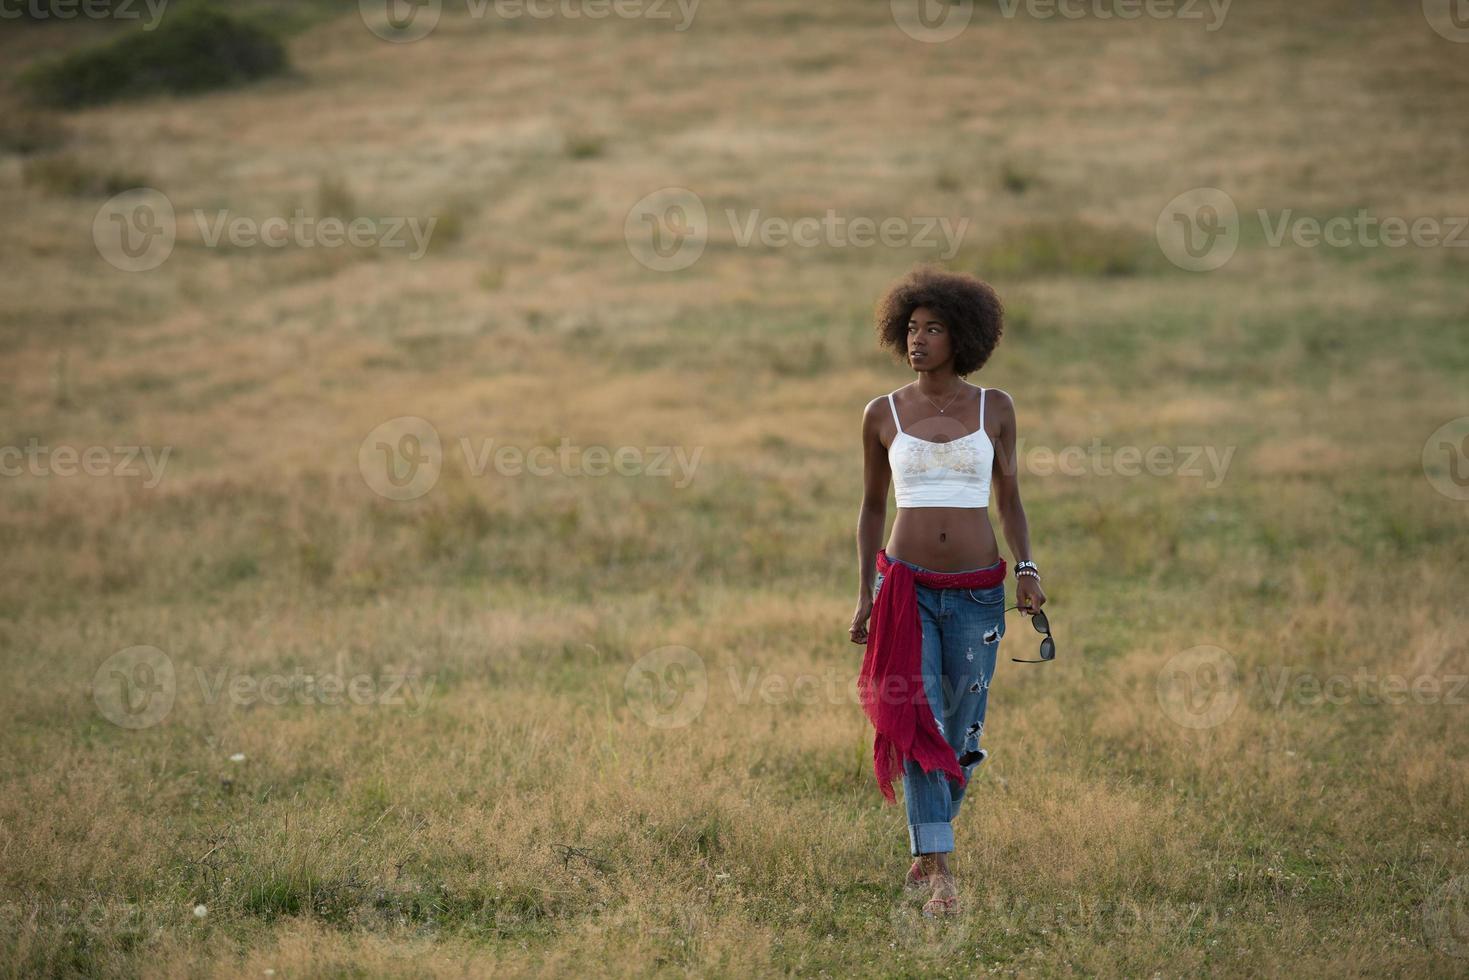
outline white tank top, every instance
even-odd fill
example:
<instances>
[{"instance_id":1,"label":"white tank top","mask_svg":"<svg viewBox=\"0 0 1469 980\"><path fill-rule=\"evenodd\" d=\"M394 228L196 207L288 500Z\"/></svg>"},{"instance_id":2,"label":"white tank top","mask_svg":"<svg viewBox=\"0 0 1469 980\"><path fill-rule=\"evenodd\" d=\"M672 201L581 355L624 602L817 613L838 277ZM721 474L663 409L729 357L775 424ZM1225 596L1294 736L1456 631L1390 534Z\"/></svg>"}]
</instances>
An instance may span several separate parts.
<instances>
[{"instance_id":1,"label":"white tank top","mask_svg":"<svg viewBox=\"0 0 1469 980\"><path fill-rule=\"evenodd\" d=\"M916 438L903 432L891 393L887 395L897 430L887 450L898 508L934 507L987 508L995 448L983 425L985 389L981 388L979 430L942 444Z\"/></svg>"}]
</instances>

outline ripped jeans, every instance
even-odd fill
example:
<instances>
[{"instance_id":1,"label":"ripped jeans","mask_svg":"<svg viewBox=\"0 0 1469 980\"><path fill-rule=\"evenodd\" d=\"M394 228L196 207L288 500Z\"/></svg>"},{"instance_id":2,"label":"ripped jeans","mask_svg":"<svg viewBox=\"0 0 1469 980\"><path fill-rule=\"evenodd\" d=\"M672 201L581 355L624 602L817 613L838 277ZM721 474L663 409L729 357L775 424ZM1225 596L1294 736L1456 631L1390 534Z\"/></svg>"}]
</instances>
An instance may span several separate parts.
<instances>
[{"instance_id":1,"label":"ripped jeans","mask_svg":"<svg viewBox=\"0 0 1469 980\"><path fill-rule=\"evenodd\" d=\"M938 728L958 756L980 747L990 684L996 666L999 643L1005 632L1005 583L986 589L937 589L914 583L922 628L922 667L925 695L934 712ZM942 771L925 772L915 761L905 761L903 781L912 855L954 851L953 819L958 812L977 762L963 766L967 784L960 788ZM909 562L902 562L917 571L928 571ZM880 587L883 576L879 571L874 592Z\"/></svg>"}]
</instances>

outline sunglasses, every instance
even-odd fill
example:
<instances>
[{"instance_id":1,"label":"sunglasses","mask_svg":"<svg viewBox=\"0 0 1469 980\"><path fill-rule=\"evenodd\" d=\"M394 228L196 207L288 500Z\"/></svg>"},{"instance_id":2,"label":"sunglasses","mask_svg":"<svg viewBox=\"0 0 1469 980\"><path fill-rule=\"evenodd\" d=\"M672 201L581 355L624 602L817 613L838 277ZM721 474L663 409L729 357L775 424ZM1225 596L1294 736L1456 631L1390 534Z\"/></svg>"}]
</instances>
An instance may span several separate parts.
<instances>
[{"instance_id":1,"label":"sunglasses","mask_svg":"<svg viewBox=\"0 0 1469 980\"><path fill-rule=\"evenodd\" d=\"M1045 635L1040 646L1040 659L1036 660L1021 659L1012 657L1012 662L1023 663L1041 663L1054 660L1056 651L1054 642L1045 613L1041 610L1037 610L1030 618L1036 631ZM1021 609L1019 605L1007 607L1005 611Z\"/></svg>"}]
</instances>

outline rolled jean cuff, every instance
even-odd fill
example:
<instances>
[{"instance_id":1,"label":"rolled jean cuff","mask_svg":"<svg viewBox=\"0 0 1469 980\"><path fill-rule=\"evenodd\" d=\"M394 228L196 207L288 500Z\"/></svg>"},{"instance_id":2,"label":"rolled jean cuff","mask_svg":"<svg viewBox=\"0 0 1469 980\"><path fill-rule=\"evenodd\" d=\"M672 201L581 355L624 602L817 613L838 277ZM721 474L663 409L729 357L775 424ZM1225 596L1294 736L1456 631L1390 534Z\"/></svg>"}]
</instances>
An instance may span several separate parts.
<instances>
[{"instance_id":1,"label":"rolled jean cuff","mask_svg":"<svg viewBox=\"0 0 1469 980\"><path fill-rule=\"evenodd\" d=\"M932 822L934 823L909 824L910 840L910 852L914 857L922 853L946 853L954 851L954 836L951 822Z\"/></svg>"}]
</instances>

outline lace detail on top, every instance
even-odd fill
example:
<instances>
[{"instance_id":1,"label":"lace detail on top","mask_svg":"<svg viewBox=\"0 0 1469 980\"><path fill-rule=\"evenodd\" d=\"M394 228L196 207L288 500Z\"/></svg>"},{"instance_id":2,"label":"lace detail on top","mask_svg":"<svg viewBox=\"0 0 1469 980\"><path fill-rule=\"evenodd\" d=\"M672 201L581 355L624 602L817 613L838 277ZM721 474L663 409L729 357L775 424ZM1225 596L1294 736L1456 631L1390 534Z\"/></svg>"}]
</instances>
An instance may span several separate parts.
<instances>
[{"instance_id":1,"label":"lace detail on top","mask_svg":"<svg viewBox=\"0 0 1469 980\"><path fill-rule=\"evenodd\" d=\"M981 388L980 429L947 443L935 443L903 433L891 392L888 397L897 430L888 451L898 507L987 507L995 446L983 427L985 389Z\"/></svg>"}]
</instances>

